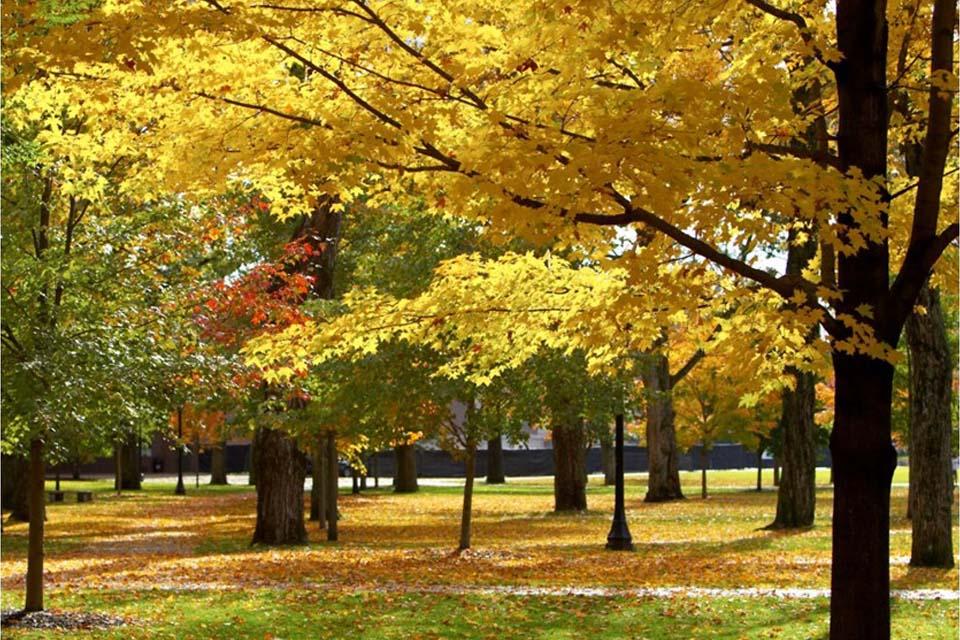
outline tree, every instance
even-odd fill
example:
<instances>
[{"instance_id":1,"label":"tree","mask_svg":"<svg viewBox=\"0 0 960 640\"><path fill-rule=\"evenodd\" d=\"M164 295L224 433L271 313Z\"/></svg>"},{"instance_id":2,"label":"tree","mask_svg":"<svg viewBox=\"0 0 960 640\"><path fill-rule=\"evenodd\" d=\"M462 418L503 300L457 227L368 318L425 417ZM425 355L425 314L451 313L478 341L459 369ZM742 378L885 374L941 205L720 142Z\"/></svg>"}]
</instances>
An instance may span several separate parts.
<instances>
[{"instance_id":1,"label":"tree","mask_svg":"<svg viewBox=\"0 0 960 640\"><path fill-rule=\"evenodd\" d=\"M906 335L911 357L910 384L910 511L912 526L911 566L953 567L954 563L952 538L953 470L951 466L952 397L954 351L949 346L938 290L924 286L917 301L923 310L917 309L907 320Z\"/></svg>"},{"instance_id":2,"label":"tree","mask_svg":"<svg viewBox=\"0 0 960 640\"><path fill-rule=\"evenodd\" d=\"M149 99L130 118L154 122L160 144L149 151L169 163L188 138L200 154L236 140L234 163L243 163L251 180L272 185L280 209L301 210L316 191L335 191L347 199L366 192L372 181L393 197L412 194L441 209L450 201L497 227L579 246L596 258L616 239L608 227L627 227L658 236L643 247L639 272L689 251L798 305L780 315L821 324L831 337L836 381L836 410L831 446L836 467L831 636L889 637L888 517L889 489L895 458L890 443L891 356L919 291L943 250L956 239L960 225L939 225L940 202L951 137L954 2L935 0L932 8L864 0L839 0L833 12L815 4L787 10L762 0L722 5L662 3L595 12L590 6L548 11L530 21L530 6L489 2L443 10L427 2L378 6L356 2L306 12L270 5L249 9L218 2L157 10L145 21L140 11L114 7L58 37L66 60L111 60L97 65L125 95L165 93L162 109ZM779 277L724 252L732 240L751 237L754 246L781 247L788 227L814 222L819 239L837 251L836 290L818 277ZM927 90L927 106L912 127L893 129L889 117L888 64L897 58L888 45L912 59L930 59L929 72L916 63L900 80ZM805 134L807 122L792 111L791 96L797 83L821 83L822 112L830 115L826 155L799 150L784 143ZM921 132L923 154L916 182L892 174L891 138L906 130ZM912 230L897 252L904 258L891 280L890 202L913 200L903 226ZM196 173L194 191L234 173L219 171L162 173L179 177ZM11 56L10 63L31 71L29 52L49 50L35 46ZM156 43L145 56L132 48L136 33ZM791 71L811 55L819 64L805 74ZM98 55L102 42L125 55ZM263 153L283 139L285 153ZM289 143L288 128L307 133Z\"/></svg>"}]
</instances>

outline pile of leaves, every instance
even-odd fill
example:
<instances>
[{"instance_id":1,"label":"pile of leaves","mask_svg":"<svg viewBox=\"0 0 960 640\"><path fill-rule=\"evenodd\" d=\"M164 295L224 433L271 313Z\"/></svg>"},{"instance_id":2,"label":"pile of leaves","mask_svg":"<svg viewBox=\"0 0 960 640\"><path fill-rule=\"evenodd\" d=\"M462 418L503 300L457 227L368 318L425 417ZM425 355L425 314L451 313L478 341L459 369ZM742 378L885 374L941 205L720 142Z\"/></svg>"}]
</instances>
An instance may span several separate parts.
<instances>
[{"instance_id":1,"label":"pile of leaves","mask_svg":"<svg viewBox=\"0 0 960 640\"><path fill-rule=\"evenodd\" d=\"M43 629L56 630L94 630L125 626L132 623L129 619L123 617L94 612L61 611L55 610L28 612L21 610L3 610L0 614L0 627L5 628Z\"/></svg>"}]
</instances>

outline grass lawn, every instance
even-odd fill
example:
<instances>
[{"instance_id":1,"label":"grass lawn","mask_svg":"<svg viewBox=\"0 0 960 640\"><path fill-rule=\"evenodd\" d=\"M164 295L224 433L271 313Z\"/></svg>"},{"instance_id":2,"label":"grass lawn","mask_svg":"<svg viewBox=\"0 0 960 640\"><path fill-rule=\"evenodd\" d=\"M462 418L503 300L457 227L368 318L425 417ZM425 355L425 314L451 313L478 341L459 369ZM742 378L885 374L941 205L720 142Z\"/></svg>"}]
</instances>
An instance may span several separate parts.
<instances>
[{"instance_id":1,"label":"grass lawn","mask_svg":"<svg viewBox=\"0 0 960 640\"><path fill-rule=\"evenodd\" d=\"M790 534L763 531L775 512L775 492L754 492L755 471L710 471L711 498L699 499L699 472L682 473L687 501L649 506L642 502L645 477L628 477L628 516L637 551L629 555L603 551L612 505L612 490L591 477L587 514L552 515L552 478L513 479L505 486L476 486L474 550L455 555L461 492L455 482L423 487L418 494L393 495L387 487L357 496L342 493L340 543L333 545L311 524L309 545L292 548L256 548L249 545L254 523L255 494L246 486L188 488L188 497L173 497L173 483L147 482L143 491L115 495L107 481L63 481L63 490L94 490L94 503L49 505L47 527L47 607L100 611L132 617L136 624L113 631L34 633L4 630L4 637L217 638L821 638L826 633L828 606L826 597L747 597L722 592L639 596L625 591L660 587L822 589L829 587L831 489L824 471L818 491L818 525L809 531ZM892 506L891 577L894 589L957 589L958 571L909 568L910 524L905 519L905 469L897 469ZM894 636L902 638L956 638L958 631L956 596L944 601L894 601ZM13 524L4 527L0 573L4 609L21 606L27 525ZM556 595L568 588L606 588L605 594Z\"/></svg>"}]
</instances>

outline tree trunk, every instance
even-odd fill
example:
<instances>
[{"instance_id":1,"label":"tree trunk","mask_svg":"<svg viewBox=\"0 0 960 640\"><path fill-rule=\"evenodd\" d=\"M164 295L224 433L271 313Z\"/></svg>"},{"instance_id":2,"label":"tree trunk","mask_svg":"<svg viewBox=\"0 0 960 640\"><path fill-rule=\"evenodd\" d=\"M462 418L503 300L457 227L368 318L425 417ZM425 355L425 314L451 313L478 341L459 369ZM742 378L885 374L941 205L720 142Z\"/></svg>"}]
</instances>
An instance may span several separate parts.
<instances>
[{"instance_id":1,"label":"tree trunk","mask_svg":"<svg viewBox=\"0 0 960 640\"><path fill-rule=\"evenodd\" d=\"M0 469L2 473L2 479L0 479L0 493L2 493L2 508L11 510L10 518L22 522L28 522L30 518L29 499L30 460L20 455L4 455Z\"/></svg>"},{"instance_id":2,"label":"tree trunk","mask_svg":"<svg viewBox=\"0 0 960 640\"><path fill-rule=\"evenodd\" d=\"M486 484L505 484L504 461L502 441L502 435L498 434L495 438L490 439L487 444L487 469Z\"/></svg>"},{"instance_id":3,"label":"tree trunk","mask_svg":"<svg viewBox=\"0 0 960 640\"><path fill-rule=\"evenodd\" d=\"M615 451L613 446L608 438L602 438L600 442L601 460L601 464L604 477L604 486L613 486L616 480L615 459Z\"/></svg>"},{"instance_id":4,"label":"tree trunk","mask_svg":"<svg viewBox=\"0 0 960 640\"><path fill-rule=\"evenodd\" d=\"M298 449L294 440L282 432L274 429L259 428L257 433L255 446L257 450L255 461L257 480L257 514L256 527L252 542L256 544L276 545L287 544L303 544L308 540L304 523L303 488L306 471L305 457Z\"/></svg>"},{"instance_id":5,"label":"tree trunk","mask_svg":"<svg viewBox=\"0 0 960 640\"><path fill-rule=\"evenodd\" d=\"M778 490L777 509L774 522L769 525L769 529L784 529L808 527L813 526L815 514L815 489L816 453L814 410L815 406L815 378L813 374L792 370L795 381L795 389L785 389L782 393L782 412L781 417L783 466Z\"/></svg>"},{"instance_id":6,"label":"tree trunk","mask_svg":"<svg viewBox=\"0 0 960 640\"><path fill-rule=\"evenodd\" d=\"M128 490L139 490L142 488L141 469L141 448L138 434L132 429L128 434L125 442L123 443L122 450L124 458L123 463L123 489Z\"/></svg>"},{"instance_id":7,"label":"tree trunk","mask_svg":"<svg viewBox=\"0 0 960 640\"><path fill-rule=\"evenodd\" d=\"M39 437L35 437L30 444L29 493L29 514L28 551L25 602L25 611L42 611L44 607L44 592L43 577L44 551L43 547L45 510L45 485L44 450L43 440Z\"/></svg>"},{"instance_id":8,"label":"tree trunk","mask_svg":"<svg viewBox=\"0 0 960 640\"><path fill-rule=\"evenodd\" d=\"M257 485L257 468L256 459L257 453L256 448L257 432L259 428L254 431L254 436L251 440L248 452L248 485L253 486Z\"/></svg>"},{"instance_id":9,"label":"tree trunk","mask_svg":"<svg viewBox=\"0 0 960 640\"><path fill-rule=\"evenodd\" d=\"M641 374L646 391L647 427L647 444L649 465L648 488L644 501L649 502L663 502L684 498L680 485L677 448L668 358L660 353L652 356L643 368Z\"/></svg>"},{"instance_id":10,"label":"tree trunk","mask_svg":"<svg viewBox=\"0 0 960 640\"><path fill-rule=\"evenodd\" d=\"M394 492L399 493L405 493L416 492L418 488L416 461L416 453L415 446L411 444L399 445L395 447L395 456L396 462L394 484Z\"/></svg>"},{"instance_id":11,"label":"tree trunk","mask_svg":"<svg viewBox=\"0 0 960 640\"><path fill-rule=\"evenodd\" d=\"M764 449L762 445L759 445L757 452L757 476L756 491L761 493L762 489L762 482L763 460L762 456Z\"/></svg>"},{"instance_id":12,"label":"tree trunk","mask_svg":"<svg viewBox=\"0 0 960 640\"><path fill-rule=\"evenodd\" d=\"M705 446L701 446L700 452L701 480L701 499L707 499L708 495L707 480L707 470L709 458L709 451Z\"/></svg>"},{"instance_id":13,"label":"tree trunk","mask_svg":"<svg viewBox=\"0 0 960 640\"><path fill-rule=\"evenodd\" d=\"M779 487L781 479L780 468L780 464L779 457L775 454L773 457L773 486Z\"/></svg>"},{"instance_id":14,"label":"tree trunk","mask_svg":"<svg viewBox=\"0 0 960 640\"><path fill-rule=\"evenodd\" d=\"M211 448L211 476L210 485L228 485L226 469L226 441L222 441Z\"/></svg>"},{"instance_id":15,"label":"tree trunk","mask_svg":"<svg viewBox=\"0 0 960 640\"><path fill-rule=\"evenodd\" d=\"M890 441L890 427L893 366L860 354L852 356L835 352L833 356L836 384L834 429L831 435L831 449L835 470L835 489L833 523L833 548L831 594L831 639L836 640L851 638L882 640L889 638L890 619L889 596L889 513L890 485L896 462L896 453Z\"/></svg>"},{"instance_id":16,"label":"tree trunk","mask_svg":"<svg viewBox=\"0 0 960 640\"><path fill-rule=\"evenodd\" d=\"M81 461L78 459L74 459L71 464L72 480L81 480Z\"/></svg>"},{"instance_id":17,"label":"tree trunk","mask_svg":"<svg viewBox=\"0 0 960 640\"><path fill-rule=\"evenodd\" d=\"M331 430L326 433L326 444L325 467L327 475L326 489L327 495L325 499L327 527L327 541L338 541L338 521L339 469L336 436L335 431Z\"/></svg>"},{"instance_id":18,"label":"tree trunk","mask_svg":"<svg viewBox=\"0 0 960 640\"><path fill-rule=\"evenodd\" d=\"M916 301L926 309L926 314L912 313L906 323L907 338L912 360L910 387L910 510L912 522L911 566L953 567L952 525L953 479L951 464L951 391L953 360L950 351L938 292L925 285Z\"/></svg>"},{"instance_id":19,"label":"tree trunk","mask_svg":"<svg viewBox=\"0 0 960 640\"><path fill-rule=\"evenodd\" d=\"M472 441L467 445L465 458L466 476L463 497L463 505L461 523L459 546L459 550L462 551L470 548L471 540L472 503L475 473L476 451L476 446Z\"/></svg>"},{"instance_id":20,"label":"tree trunk","mask_svg":"<svg viewBox=\"0 0 960 640\"><path fill-rule=\"evenodd\" d=\"M359 478L359 472L355 468L351 467L350 471L351 481L351 494L355 495L360 493Z\"/></svg>"},{"instance_id":21,"label":"tree trunk","mask_svg":"<svg viewBox=\"0 0 960 640\"><path fill-rule=\"evenodd\" d=\"M326 527L325 501L326 493L325 442L324 438L321 434L316 441L313 454L312 467L312 483L310 501L310 521L317 521L321 530Z\"/></svg>"},{"instance_id":22,"label":"tree trunk","mask_svg":"<svg viewBox=\"0 0 960 640\"><path fill-rule=\"evenodd\" d=\"M552 431L553 443L555 511L578 510L586 510L585 457L585 431L581 420L576 420L571 424L554 427Z\"/></svg>"}]
</instances>

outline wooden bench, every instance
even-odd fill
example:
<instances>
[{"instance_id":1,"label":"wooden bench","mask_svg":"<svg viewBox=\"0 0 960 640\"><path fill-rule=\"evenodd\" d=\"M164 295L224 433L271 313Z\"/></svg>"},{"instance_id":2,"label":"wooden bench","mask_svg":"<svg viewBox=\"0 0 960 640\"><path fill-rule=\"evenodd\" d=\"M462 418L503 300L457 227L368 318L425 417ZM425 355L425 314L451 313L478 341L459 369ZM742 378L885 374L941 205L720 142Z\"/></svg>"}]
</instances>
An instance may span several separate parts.
<instances>
[{"instance_id":1,"label":"wooden bench","mask_svg":"<svg viewBox=\"0 0 960 640\"><path fill-rule=\"evenodd\" d=\"M48 502L53 503L64 502L64 498L65 494L63 491L48 491L47 494L48 498Z\"/></svg>"},{"instance_id":2,"label":"wooden bench","mask_svg":"<svg viewBox=\"0 0 960 640\"><path fill-rule=\"evenodd\" d=\"M89 491L77 491L77 503L92 502L93 500L93 493Z\"/></svg>"}]
</instances>

